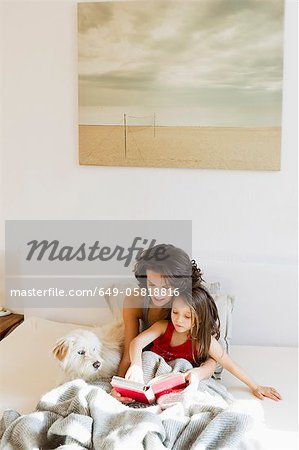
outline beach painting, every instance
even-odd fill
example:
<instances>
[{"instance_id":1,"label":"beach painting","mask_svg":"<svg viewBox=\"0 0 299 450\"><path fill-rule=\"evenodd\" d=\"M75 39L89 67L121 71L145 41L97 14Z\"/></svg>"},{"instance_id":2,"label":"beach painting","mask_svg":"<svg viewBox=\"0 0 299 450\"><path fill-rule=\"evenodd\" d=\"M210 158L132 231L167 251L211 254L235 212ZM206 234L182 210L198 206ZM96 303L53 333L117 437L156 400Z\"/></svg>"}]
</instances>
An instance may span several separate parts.
<instances>
[{"instance_id":1,"label":"beach painting","mask_svg":"<svg viewBox=\"0 0 299 450\"><path fill-rule=\"evenodd\" d=\"M283 55L283 28L284 0L224 0L158 1L135 1L78 3L78 75L79 97L79 161L81 165L260 170L280 170Z\"/></svg>"}]
</instances>

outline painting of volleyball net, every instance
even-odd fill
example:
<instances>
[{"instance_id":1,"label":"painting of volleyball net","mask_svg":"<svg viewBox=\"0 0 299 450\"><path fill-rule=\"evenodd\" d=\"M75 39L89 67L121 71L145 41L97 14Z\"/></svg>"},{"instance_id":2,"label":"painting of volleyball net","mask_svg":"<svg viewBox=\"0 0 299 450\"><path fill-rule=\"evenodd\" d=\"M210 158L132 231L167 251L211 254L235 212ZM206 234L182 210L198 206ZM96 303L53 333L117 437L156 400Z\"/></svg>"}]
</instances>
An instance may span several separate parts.
<instances>
[{"instance_id":1,"label":"painting of volleyball net","mask_svg":"<svg viewBox=\"0 0 299 450\"><path fill-rule=\"evenodd\" d=\"M185 0L148 2L138 1L78 3L79 95L79 160L82 165L208 168L215 169L280 170L284 2L280 0L244 0L240 3L233 0Z\"/></svg>"}]
</instances>

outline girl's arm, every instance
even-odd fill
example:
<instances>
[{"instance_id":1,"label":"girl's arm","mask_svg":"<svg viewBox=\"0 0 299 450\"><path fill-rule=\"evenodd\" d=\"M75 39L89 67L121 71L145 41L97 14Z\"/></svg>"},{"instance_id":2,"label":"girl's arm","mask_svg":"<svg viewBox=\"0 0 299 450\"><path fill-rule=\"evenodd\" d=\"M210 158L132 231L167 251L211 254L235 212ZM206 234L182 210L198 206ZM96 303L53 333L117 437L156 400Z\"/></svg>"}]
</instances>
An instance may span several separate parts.
<instances>
[{"instance_id":1,"label":"girl's arm","mask_svg":"<svg viewBox=\"0 0 299 450\"><path fill-rule=\"evenodd\" d=\"M131 341L129 349L129 353L131 364L129 368L126 373L125 378L134 381L138 381L143 382L142 361L142 351L146 346L152 342L157 338L165 333L168 323L166 320L162 320L155 323L149 328L141 333L137 336Z\"/></svg>"},{"instance_id":2,"label":"girl's arm","mask_svg":"<svg viewBox=\"0 0 299 450\"><path fill-rule=\"evenodd\" d=\"M186 372L186 378L190 383L192 374L196 374L198 381L202 381L201 380L210 378L214 373L216 368L216 362L213 358L209 357L207 360L198 367L192 369Z\"/></svg>"},{"instance_id":3,"label":"girl's arm","mask_svg":"<svg viewBox=\"0 0 299 450\"><path fill-rule=\"evenodd\" d=\"M212 337L210 346L209 355L223 367L248 386L255 396L261 399L268 397L276 401L281 399L280 395L275 388L269 387L260 386L256 383L232 360L214 337Z\"/></svg>"}]
</instances>

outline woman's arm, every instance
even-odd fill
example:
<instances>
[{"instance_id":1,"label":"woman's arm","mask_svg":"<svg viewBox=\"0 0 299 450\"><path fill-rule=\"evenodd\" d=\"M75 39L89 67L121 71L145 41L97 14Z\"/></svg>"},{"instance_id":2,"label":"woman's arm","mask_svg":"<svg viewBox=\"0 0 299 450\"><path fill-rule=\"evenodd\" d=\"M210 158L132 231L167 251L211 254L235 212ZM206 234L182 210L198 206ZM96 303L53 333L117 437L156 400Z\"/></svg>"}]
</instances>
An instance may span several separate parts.
<instances>
[{"instance_id":1,"label":"woman's arm","mask_svg":"<svg viewBox=\"0 0 299 450\"><path fill-rule=\"evenodd\" d=\"M233 375L248 386L255 396L261 399L268 397L276 401L281 399L280 395L275 388L269 387L260 386L249 377L228 355L224 350L216 339L212 337L209 353L212 358L220 364Z\"/></svg>"},{"instance_id":2,"label":"woman's arm","mask_svg":"<svg viewBox=\"0 0 299 450\"><path fill-rule=\"evenodd\" d=\"M124 339L124 349L123 353L118 369L118 376L124 377L127 370L130 365L130 361L129 350L131 342L139 333L139 319L142 313L142 308L138 308L136 302L137 301L136 297L129 296L124 299L123 308L123 312L124 330L125 334Z\"/></svg>"},{"instance_id":3,"label":"woman's arm","mask_svg":"<svg viewBox=\"0 0 299 450\"><path fill-rule=\"evenodd\" d=\"M134 338L131 342L129 350L129 353L131 364L125 376L129 380L143 382L142 361L142 351L146 346L152 342L157 338L165 333L169 321L162 320L155 323L149 328Z\"/></svg>"},{"instance_id":4,"label":"woman's arm","mask_svg":"<svg viewBox=\"0 0 299 450\"><path fill-rule=\"evenodd\" d=\"M124 298L123 307L124 335L124 349L123 353L118 369L118 376L124 377L130 364L129 349L130 344L133 339L138 335L139 331L139 319L142 314L142 299L138 297L128 296ZM130 398L121 396L114 388L111 391L111 395L122 403L126 404L134 402L134 400Z\"/></svg>"}]
</instances>

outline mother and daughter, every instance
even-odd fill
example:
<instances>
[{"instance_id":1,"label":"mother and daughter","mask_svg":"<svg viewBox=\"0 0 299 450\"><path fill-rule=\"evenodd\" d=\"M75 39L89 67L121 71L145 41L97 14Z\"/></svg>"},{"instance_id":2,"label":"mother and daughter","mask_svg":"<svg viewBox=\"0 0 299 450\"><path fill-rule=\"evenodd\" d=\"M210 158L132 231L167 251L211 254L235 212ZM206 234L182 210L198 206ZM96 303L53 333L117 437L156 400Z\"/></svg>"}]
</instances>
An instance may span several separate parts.
<instances>
[{"instance_id":1,"label":"mother and daughter","mask_svg":"<svg viewBox=\"0 0 299 450\"><path fill-rule=\"evenodd\" d=\"M261 399L268 397L276 401L280 400L281 396L274 388L261 386L254 382L228 355L218 342L220 334L220 323L216 303L203 285L202 273L194 261L190 261L188 255L182 250L171 245L161 244L144 251L137 260L134 272L140 288L140 296L129 296L124 299L123 314L125 330L124 352L119 366L118 375L136 381L143 382L142 361L142 353L144 349L152 351L163 357L168 362L178 358L185 358L192 364L193 368L185 373L186 380L191 381L195 378L199 381L212 376L218 363L247 385L254 395ZM122 397L113 389L111 394L123 403L131 403L133 399ZM155 256L163 253L163 260Z\"/></svg>"}]
</instances>

